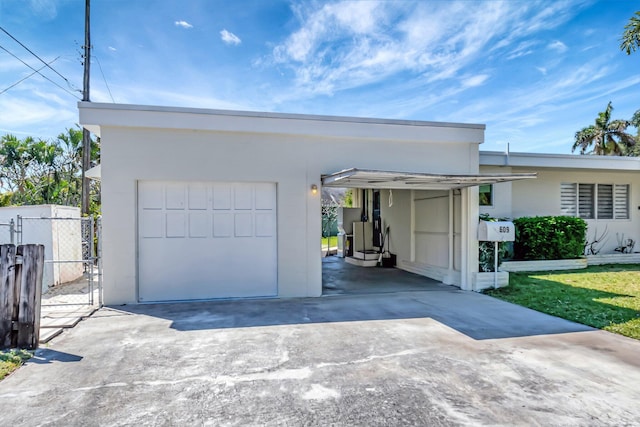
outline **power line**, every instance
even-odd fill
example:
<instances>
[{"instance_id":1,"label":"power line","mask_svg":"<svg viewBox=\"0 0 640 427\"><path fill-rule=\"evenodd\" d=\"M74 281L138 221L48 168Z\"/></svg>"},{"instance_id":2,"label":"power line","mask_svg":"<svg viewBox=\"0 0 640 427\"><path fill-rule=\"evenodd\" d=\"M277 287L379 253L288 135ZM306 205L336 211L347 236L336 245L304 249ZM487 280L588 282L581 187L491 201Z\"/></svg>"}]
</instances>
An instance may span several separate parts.
<instances>
[{"instance_id":1,"label":"power line","mask_svg":"<svg viewBox=\"0 0 640 427\"><path fill-rule=\"evenodd\" d=\"M18 40L6 30L0 26L0 30L6 34L12 39L25 49L39 60L47 67L53 71L63 79L72 90L79 90L71 84L69 80L48 64L41 58L26 46Z\"/></svg>"},{"instance_id":2,"label":"power line","mask_svg":"<svg viewBox=\"0 0 640 427\"><path fill-rule=\"evenodd\" d=\"M98 65L106 87L113 103L115 103L115 101L108 84L106 79L100 62L97 56L94 53L93 58L95 58Z\"/></svg>"},{"instance_id":3,"label":"power line","mask_svg":"<svg viewBox=\"0 0 640 427\"><path fill-rule=\"evenodd\" d=\"M42 67L23 78L4 89L4 90L0 91L0 95L6 92L12 88L36 74L37 74L47 66L42 66ZM61 57L59 57L59 56L49 63L50 64L51 64Z\"/></svg>"},{"instance_id":4,"label":"power line","mask_svg":"<svg viewBox=\"0 0 640 427\"><path fill-rule=\"evenodd\" d=\"M67 89L50 79L48 77L41 73L30 65L2 46L0 44L0 48L18 60L45 79L50 82L79 100L81 100L81 98L80 98Z\"/></svg>"}]
</instances>

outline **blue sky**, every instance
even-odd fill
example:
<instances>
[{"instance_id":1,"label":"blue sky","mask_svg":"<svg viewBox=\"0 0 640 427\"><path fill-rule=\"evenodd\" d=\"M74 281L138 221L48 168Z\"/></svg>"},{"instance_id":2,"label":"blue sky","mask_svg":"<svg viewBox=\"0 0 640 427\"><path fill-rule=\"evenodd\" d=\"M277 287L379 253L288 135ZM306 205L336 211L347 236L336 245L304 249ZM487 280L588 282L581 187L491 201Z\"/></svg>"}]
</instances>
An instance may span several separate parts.
<instances>
[{"instance_id":1,"label":"blue sky","mask_svg":"<svg viewBox=\"0 0 640 427\"><path fill-rule=\"evenodd\" d=\"M619 40L625 24L640 6L636 0L544 1L348 1L340 2L261 0L92 0L92 46L91 101L106 102L441 121L487 124L486 139L481 150L504 150L508 142L512 151L569 153L576 130L588 125L612 100L615 118L629 118L640 106L640 51L629 56L619 50ZM76 102L83 84L80 50L84 40L84 0L0 0L0 26L47 62L68 81L46 67L41 72L61 88L36 74L0 95L0 134L11 133L21 136L52 137L78 122ZM34 71L0 48L0 92ZM43 64L1 31L0 46L38 70Z\"/></svg>"}]
</instances>

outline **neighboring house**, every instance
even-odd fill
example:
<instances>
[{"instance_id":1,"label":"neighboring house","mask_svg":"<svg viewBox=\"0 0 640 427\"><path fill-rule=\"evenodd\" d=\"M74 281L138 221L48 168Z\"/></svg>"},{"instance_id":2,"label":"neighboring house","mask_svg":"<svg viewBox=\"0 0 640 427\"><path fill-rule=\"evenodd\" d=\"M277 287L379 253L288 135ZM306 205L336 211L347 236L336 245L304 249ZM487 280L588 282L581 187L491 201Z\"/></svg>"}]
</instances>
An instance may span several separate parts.
<instances>
[{"instance_id":1,"label":"neighboring house","mask_svg":"<svg viewBox=\"0 0 640 427\"><path fill-rule=\"evenodd\" d=\"M619 241L630 239L636 240L640 238L640 158L632 157L486 152L480 152L480 171L488 173L508 172L512 173L537 172L537 179L484 186L480 187L480 212L496 217L516 218L526 216L565 215L582 217L588 225L587 242L606 235L594 248L603 254L612 252L620 245ZM640 252L640 244L634 249Z\"/></svg>"},{"instance_id":2,"label":"neighboring house","mask_svg":"<svg viewBox=\"0 0 640 427\"><path fill-rule=\"evenodd\" d=\"M484 141L484 125L177 108L80 102L80 123L101 138L101 178L103 229L104 301L108 304L242 297L301 297L322 295L321 234L321 187L365 189L354 191L354 201L371 221L379 218L378 228L390 230L389 248L397 257L397 266L472 291L478 266L477 230L479 210L477 185L532 178L534 174L479 173L479 145Z\"/></svg>"},{"instance_id":3,"label":"neighboring house","mask_svg":"<svg viewBox=\"0 0 640 427\"><path fill-rule=\"evenodd\" d=\"M7 227L3 227L0 243L29 244L41 244L45 246L45 261L43 273L43 291L46 291L49 287L76 280L83 275L83 265L77 261L83 259L82 248L82 236L80 216L80 209L76 207L56 205L23 205L25 206L0 207L0 223L7 224L13 220L15 232L13 238L9 235ZM61 219L73 218L73 220L65 220ZM22 218L19 222L18 215Z\"/></svg>"}]
</instances>

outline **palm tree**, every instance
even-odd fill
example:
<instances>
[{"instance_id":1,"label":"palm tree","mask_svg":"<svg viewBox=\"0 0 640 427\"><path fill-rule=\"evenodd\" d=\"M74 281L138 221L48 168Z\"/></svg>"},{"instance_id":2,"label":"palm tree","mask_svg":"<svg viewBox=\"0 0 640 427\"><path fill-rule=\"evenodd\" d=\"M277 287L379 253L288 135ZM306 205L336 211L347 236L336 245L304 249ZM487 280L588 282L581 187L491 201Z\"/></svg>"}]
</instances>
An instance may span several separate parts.
<instances>
[{"instance_id":1,"label":"palm tree","mask_svg":"<svg viewBox=\"0 0 640 427\"><path fill-rule=\"evenodd\" d=\"M638 129L639 134L640 132L640 109L635 112L630 121L630 124Z\"/></svg>"},{"instance_id":2,"label":"palm tree","mask_svg":"<svg viewBox=\"0 0 640 427\"><path fill-rule=\"evenodd\" d=\"M622 36L621 42L620 49L624 51L629 55L637 49L640 48L640 11L637 11L634 16L631 17L628 24L624 27L625 29Z\"/></svg>"},{"instance_id":3,"label":"palm tree","mask_svg":"<svg viewBox=\"0 0 640 427\"><path fill-rule=\"evenodd\" d=\"M575 141L572 148L572 152L579 148L581 154L612 155L627 155L635 144L635 138L626 132L627 127L631 124L626 120L611 120L611 113L613 109L610 101L605 111L598 113L598 117L595 120L595 124L582 129L575 134ZM592 145L594 146L592 150L588 151Z\"/></svg>"},{"instance_id":4,"label":"palm tree","mask_svg":"<svg viewBox=\"0 0 640 427\"><path fill-rule=\"evenodd\" d=\"M637 131L636 136L636 144L630 155L637 157L640 156L640 109L635 112L630 121L630 125L636 128Z\"/></svg>"}]
</instances>

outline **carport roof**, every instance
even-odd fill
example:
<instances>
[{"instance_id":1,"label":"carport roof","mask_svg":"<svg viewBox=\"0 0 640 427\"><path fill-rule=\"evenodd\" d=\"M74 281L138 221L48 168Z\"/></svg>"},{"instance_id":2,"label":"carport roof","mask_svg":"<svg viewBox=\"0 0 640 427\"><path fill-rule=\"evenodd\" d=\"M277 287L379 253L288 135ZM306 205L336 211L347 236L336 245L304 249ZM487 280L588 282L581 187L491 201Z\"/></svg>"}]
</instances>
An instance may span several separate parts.
<instances>
[{"instance_id":1,"label":"carport roof","mask_svg":"<svg viewBox=\"0 0 640 427\"><path fill-rule=\"evenodd\" d=\"M526 179L532 179L537 177L537 173L510 173L488 174L438 174L373 170L351 168L327 175L322 175L322 185L329 187L352 188L406 189L429 190L442 190L455 189L467 187Z\"/></svg>"}]
</instances>

